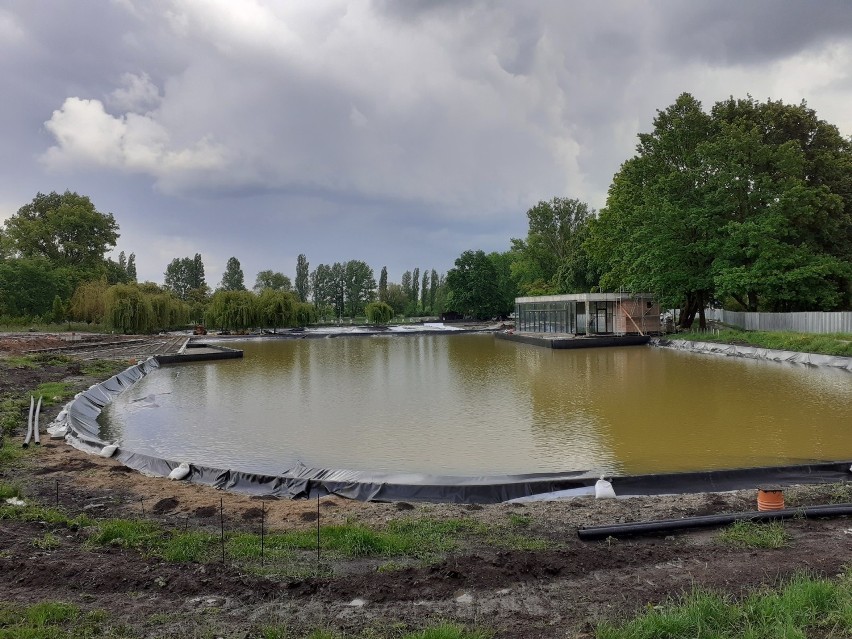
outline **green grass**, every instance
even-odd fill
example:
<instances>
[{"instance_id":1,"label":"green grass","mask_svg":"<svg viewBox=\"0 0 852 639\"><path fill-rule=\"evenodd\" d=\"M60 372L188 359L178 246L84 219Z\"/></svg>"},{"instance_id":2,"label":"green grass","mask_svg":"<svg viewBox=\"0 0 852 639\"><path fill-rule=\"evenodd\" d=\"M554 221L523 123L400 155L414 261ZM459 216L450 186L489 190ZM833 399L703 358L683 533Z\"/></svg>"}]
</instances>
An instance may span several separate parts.
<instances>
[{"instance_id":1,"label":"green grass","mask_svg":"<svg viewBox=\"0 0 852 639\"><path fill-rule=\"evenodd\" d=\"M215 535L197 531L175 533L168 537L162 544L158 553L167 561L179 563L196 562L201 562L209 558L213 548L218 541Z\"/></svg>"},{"instance_id":2,"label":"green grass","mask_svg":"<svg viewBox=\"0 0 852 639\"><path fill-rule=\"evenodd\" d=\"M692 332L679 333L672 338L687 340L735 344L746 344L763 348L780 350L852 357L852 334L814 334L806 333L746 331L734 329L727 329L714 333Z\"/></svg>"},{"instance_id":3,"label":"green grass","mask_svg":"<svg viewBox=\"0 0 852 639\"><path fill-rule=\"evenodd\" d=\"M46 532L40 537L34 538L31 543L33 547L43 550L54 550L59 548L61 544L58 538L52 532Z\"/></svg>"},{"instance_id":4,"label":"green grass","mask_svg":"<svg viewBox=\"0 0 852 639\"><path fill-rule=\"evenodd\" d=\"M521 527L527 527L532 523L532 519L529 515L525 515L514 513L510 513L508 517L509 521L512 526Z\"/></svg>"},{"instance_id":5,"label":"green grass","mask_svg":"<svg viewBox=\"0 0 852 639\"><path fill-rule=\"evenodd\" d=\"M74 529L83 528L92 525L92 521L87 516L83 515L72 518L59 509L47 507L38 504L28 503L23 506L6 505L5 500L0 505L0 520L5 520L31 522L35 521L55 525L62 525Z\"/></svg>"},{"instance_id":6,"label":"green grass","mask_svg":"<svg viewBox=\"0 0 852 639\"><path fill-rule=\"evenodd\" d=\"M41 384L32 392L36 398L36 402L39 396L43 396L42 406L49 406L64 401L72 396L75 393L71 390L70 383L60 381L58 382L46 382Z\"/></svg>"},{"instance_id":7,"label":"green grass","mask_svg":"<svg viewBox=\"0 0 852 639\"><path fill-rule=\"evenodd\" d=\"M126 369L128 365L126 361L112 360L95 360L93 361L84 363L81 367L81 372L86 375L100 379L106 379Z\"/></svg>"},{"instance_id":8,"label":"green grass","mask_svg":"<svg viewBox=\"0 0 852 639\"><path fill-rule=\"evenodd\" d=\"M85 613L76 606L64 602L46 601L27 606L22 606L0 603L0 639L91 639L101 637L129 636L119 631L117 635L108 624L108 617L104 611L96 610Z\"/></svg>"},{"instance_id":9,"label":"green grass","mask_svg":"<svg viewBox=\"0 0 852 639\"><path fill-rule=\"evenodd\" d=\"M98 522L96 529L87 541L93 546L116 546L124 548L131 548L143 551L148 551L156 547L161 546L162 530L159 526L152 522L141 520L112 519Z\"/></svg>"},{"instance_id":10,"label":"green grass","mask_svg":"<svg viewBox=\"0 0 852 639\"><path fill-rule=\"evenodd\" d=\"M760 639L820 637L848 637L852 631L852 580L849 573L836 580L815 579L801 574L777 589L765 589L754 593L738 603L729 597L706 591L695 591L679 601L650 609L634 619L618 624L604 623L597 628L596 639L733 639L737 638Z\"/></svg>"},{"instance_id":11,"label":"green grass","mask_svg":"<svg viewBox=\"0 0 852 639\"><path fill-rule=\"evenodd\" d=\"M789 535L780 522L772 522L764 524L748 521L737 521L720 532L717 538L722 544L745 548L763 548L776 549L785 546L789 543Z\"/></svg>"},{"instance_id":12,"label":"green grass","mask_svg":"<svg viewBox=\"0 0 852 639\"><path fill-rule=\"evenodd\" d=\"M3 500L14 497L21 497L21 489L19 485L15 483L0 482L0 500Z\"/></svg>"}]
</instances>

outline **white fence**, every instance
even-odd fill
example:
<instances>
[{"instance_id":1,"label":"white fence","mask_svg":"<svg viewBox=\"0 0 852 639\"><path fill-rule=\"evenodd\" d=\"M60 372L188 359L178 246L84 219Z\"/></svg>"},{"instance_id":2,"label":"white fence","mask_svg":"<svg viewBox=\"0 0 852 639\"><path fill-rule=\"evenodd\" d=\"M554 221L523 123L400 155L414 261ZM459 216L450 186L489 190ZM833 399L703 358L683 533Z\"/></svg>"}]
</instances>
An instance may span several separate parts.
<instances>
[{"instance_id":1,"label":"white fence","mask_svg":"<svg viewBox=\"0 0 852 639\"><path fill-rule=\"evenodd\" d=\"M708 309L706 313L708 318L747 330L764 331L789 331L811 333L852 333L852 312L803 312L779 313L735 312L718 309Z\"/></svg>"}]
</instances>

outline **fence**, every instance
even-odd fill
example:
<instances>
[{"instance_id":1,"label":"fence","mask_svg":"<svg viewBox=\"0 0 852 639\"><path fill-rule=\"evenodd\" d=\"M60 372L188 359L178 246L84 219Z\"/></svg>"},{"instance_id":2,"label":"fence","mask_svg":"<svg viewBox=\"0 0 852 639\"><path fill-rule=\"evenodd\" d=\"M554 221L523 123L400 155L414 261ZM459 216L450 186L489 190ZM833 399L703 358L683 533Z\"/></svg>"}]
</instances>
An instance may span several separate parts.
<instances>
[{"instance_id":1,"label":"fence","mask_svg":"<svg viewBox=\"0 0 852 639\"><path fill-rule=\"evenodd\" d=\"M803 312L781 313L736 312L718 309L707 309L707 318L747 330L764 331L789 331L811 333L852 333L852 312Z\"/></svg>"}]
</instances>

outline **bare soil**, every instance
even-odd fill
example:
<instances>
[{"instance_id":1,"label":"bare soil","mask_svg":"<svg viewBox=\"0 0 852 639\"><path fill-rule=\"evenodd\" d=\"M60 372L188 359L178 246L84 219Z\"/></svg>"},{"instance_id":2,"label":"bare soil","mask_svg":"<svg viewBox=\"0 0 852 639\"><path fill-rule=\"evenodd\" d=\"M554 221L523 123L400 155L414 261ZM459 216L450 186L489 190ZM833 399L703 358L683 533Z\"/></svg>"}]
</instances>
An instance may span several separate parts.
<instances>
[{"instance_id":1,"label":"bare soil","mask_svg":"<svg viewBox=\"0 0 852 639\"><path fill-rule=\"evenodd\" d=\"M266 626L283 627L297 637L322 627L350 635L371 632L387 637L447 620L492 630L498 638L591 637L599 620L618 620L700 586L738 595L761 585L774 585L800 571L828 577L842 573L850 560L852 524L847 518L786 521L791 543L777 550L739 549L720 544L715 529L596 542L580 542L576 531L581 526L755 510L756 490L726 493L601 500L586 498L544 503L486 505L365 503L327 496L318 503L321 524L351 522L380 526L400 517L464 518L504 527L521 518L529 524L512 529L526 537L550 541L548 549L527 552L476 539L430 561L404 561L389 570L387 559L330 559L322 576L272 579L251 574L239 562L176 564L120 548L93 549L86 544L87 532L39 522L0 521L0 601L28 604L52 599L108 611L110 622L134 637L261 637ZM143 476L108 459L87 455L45 436L39 449L11 468L0 468L0 481L20 484L27 499L97 518L144 517L173 527L217 531L221 506L227 531L259 531L261 512L268 530L314 529L317 523L317 501L262 500L190 484ZM64 370L2 369L0 392L25 392L43 381L67 378L82 389L92 383L71 365ZM799 506L852 500L846 485L787 487L787 504ZM49 531L58 539L59 548L44 551L32 543ZM20 446L20 437L12 437L5 445ZM49 408L48 419L59 410Z\"/></svg>"}]
</instances>

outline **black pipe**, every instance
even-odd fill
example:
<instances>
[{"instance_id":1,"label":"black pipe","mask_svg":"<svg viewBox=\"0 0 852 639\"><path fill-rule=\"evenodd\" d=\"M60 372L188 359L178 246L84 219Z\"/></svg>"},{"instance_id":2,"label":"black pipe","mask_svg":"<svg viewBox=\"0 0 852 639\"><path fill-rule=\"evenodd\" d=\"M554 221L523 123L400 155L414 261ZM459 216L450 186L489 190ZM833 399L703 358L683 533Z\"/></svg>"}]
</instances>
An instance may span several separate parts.
<instances>
[{"instance_id":1,"label":"black pipe","mask_svg":"<svg viewBox=\"0 0 852 639\"><path fill-rule=\"evenodd\" d=\"M852 503L805 507L801 508L759 512L745 512L702 516L680 519L659 520L631 523L584 527L577 530L579 538L586 541L616 537L646 534L694 528L725 525L738 521L772 521L799 517L812 518L845 516L852 515Z\"/></svg>"}]
</instances>

